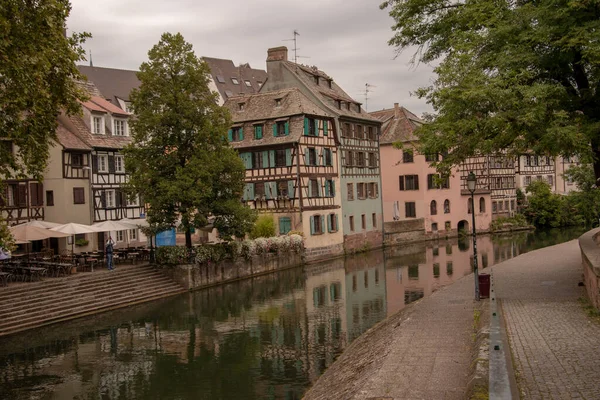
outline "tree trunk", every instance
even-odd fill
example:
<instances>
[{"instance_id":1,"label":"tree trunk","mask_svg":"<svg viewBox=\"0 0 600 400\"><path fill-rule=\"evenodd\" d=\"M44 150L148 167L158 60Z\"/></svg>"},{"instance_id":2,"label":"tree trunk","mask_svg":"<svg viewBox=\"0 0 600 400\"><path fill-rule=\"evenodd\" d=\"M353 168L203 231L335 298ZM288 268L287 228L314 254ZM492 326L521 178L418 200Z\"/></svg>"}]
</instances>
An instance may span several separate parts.
<instances>
[{"instance_id":1,"label":"tree trunk","mask_svg":"<svg viewBox=\"0 0 600 400\"><path fill-rule=\"evenodd\" d=\"M186 247L188 248L192 248L192 246L191 227L187 226L185 230L185 235Z\"/></svg>"}]
</instances>

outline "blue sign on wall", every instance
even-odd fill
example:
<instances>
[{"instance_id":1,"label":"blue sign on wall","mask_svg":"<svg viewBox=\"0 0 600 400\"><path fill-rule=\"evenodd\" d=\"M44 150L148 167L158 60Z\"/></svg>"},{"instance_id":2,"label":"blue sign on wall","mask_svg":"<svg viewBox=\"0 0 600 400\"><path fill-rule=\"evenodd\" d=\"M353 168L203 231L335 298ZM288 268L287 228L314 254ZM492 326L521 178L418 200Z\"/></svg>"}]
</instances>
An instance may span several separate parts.
<instances>
[{"instance_id":1,"label":"blue sign on wall","mask_svg":"<svg viewBox=\"0 0 600 400\"><path fill-rule=\"evenodd\" d=\"M157 247L164 246L175 246L176 244L176 233L175 228L172 228L172 229L158 233L156 236L156 240L155 242Z\"/></svg>"}]
</instances>

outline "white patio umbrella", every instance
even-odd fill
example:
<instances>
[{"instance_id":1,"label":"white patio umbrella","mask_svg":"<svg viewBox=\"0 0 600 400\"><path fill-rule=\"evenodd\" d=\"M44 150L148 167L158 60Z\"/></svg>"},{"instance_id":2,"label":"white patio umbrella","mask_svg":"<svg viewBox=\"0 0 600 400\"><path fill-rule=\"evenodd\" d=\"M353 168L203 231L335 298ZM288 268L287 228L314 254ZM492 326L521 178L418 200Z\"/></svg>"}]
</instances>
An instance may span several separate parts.
<instances>
[{"instance_id":1,"label":"white patio umbrella","mask_svg":"<svg viewBox=\"0 0 600 400\"><path fill-rule=\"evenodd\" d=\"M118 221L120 223L129 225L131 227L128 229L135 229L139 227L148 227L149 225L148 221L145 219L135 219L125 218Z\"/></svg>"},{"instance_id":2,"label":"white patio umbrella","mask_svg":"<svg viewBox=\"0 0 600 400\"><path fill-rule=\"evenodd\" d=\"M69 235L64 233L51 231L47 229L25 224L21 224L15 226L9 227L9 230L15 239L16 243L28 243L32 241L41 240L47 239L52 237L57 238L69 236ZM27 253L29 253L29 246L27 246Z\"/></svg>"},{"instance_id":3,"label":"white patio umbrella","mask_svg":"<svg viewBox=\"0 0 600 400\"><path fill-rule=\"evenodd\" d=\"M50 229L48 230L52 231L65 233L71 235L90 233L101 232L101 231L92 226L88 225L81 224L75 223L67 223ZM73 236L72 244L72 252L74 255L74 238Z\"/></svg>"},{"instance_id":4,"label":"white patio umbrella","mask_svg":"<svg viewBox=\"0 0 600 400\"><path fill-rule=\"evenodd\" d=\"M100 232L118 231L132 229L131 224L122 223L122 220L116 221L109 220L93 224L92 227L96 228Z\"/></svg>"},{"instance_id":5,"label":"white patio umbrella","mask_svg":"<svg viewBox=\"0 0 600 400\"><path fill-rule=\"evenodd\" d=\"M32 226L47 229L53 228L58 226L62 224L47 221L39 220L33 220L19 225Z\"/></svg>"}]
</instances>

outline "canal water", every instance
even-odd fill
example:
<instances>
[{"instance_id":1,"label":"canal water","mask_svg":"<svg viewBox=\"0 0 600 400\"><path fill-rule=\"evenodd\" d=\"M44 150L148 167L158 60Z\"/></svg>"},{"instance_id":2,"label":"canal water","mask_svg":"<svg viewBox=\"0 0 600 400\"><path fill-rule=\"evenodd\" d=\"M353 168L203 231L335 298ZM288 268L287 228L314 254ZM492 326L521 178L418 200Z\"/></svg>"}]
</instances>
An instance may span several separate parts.
<instances>
[{"instance_id":1,"label":"canal water","mask_svg":"<svg viewBox=\"0 0 600 400\"><path fill-rule=\"evenodd\" d=\"M0 399L300 399L305 392L354 339L378 322L401 310L407 305L472 272L472 247L469 238L397 247L295 269L219 287L185 294L180 296L33 331L0 340ZM578 237L584 230L557 230L519 233L508 236L482 236L478 238L479 265L484 268L534 249L559 243Z\"/></svg>"}]
</instances>

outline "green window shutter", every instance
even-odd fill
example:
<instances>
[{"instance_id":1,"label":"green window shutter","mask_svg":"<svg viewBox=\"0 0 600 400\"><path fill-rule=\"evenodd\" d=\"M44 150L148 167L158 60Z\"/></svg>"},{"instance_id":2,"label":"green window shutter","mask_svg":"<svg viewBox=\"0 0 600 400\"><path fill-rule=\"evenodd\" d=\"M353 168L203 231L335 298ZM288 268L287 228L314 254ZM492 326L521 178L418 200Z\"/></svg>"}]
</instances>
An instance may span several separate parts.
<instances>
[{"instance_id":1,"label":"green window shutter","mask_svg":"<svg viewBox=\"0 0 600 400\"><path fill-rule=\"evenodd\" d=\"M284 234L284 235L290 232L291 230L291 219L288 217L280 217L279 220L279 230L280 234Z\"/></svg>"},{"instance_id":2,"label":"green window shutter","mask_svg":"<svg viewBox=\"0 0 600 400\"><path fill-rule=\"evenodd\" d=\"M315 119L315 123L314 121L315 127L315 136L319 136L319 120Z\"/></svg>"},{"instance_id":3,"label":"green window shutter","mask_svg":"<svg viewBox=\"0 0 600 400\"><path fill-rule=\"evenodd\" d=\"M251 169L251 153L244 152L239 154L244 164L246 170L247 169Z\"/></svg>"},{"instance_id":4,"label":"green window shutter","mask_svg":"<svg viewBox=\"0 0 600 400\"><path fill-rule=\"evenodd\" d=\"M313 197L312 190L311 180L308 180L308 198Z\"/></svg>"},{"instance_id":5,"label":"green window shutter","mask_svg":"<svg viewBox=\"0 0 600 400\"><path fill-rule=\"evenodd\" d=\"M327 221L328 232L332 232L332 223L331 218L328 214Z\"/></svg>"},{"instance_id":6,"label":"green window shutter","mask_svg":"<svg viewBox=\"0 0 600 400\"><path fill-rule=\"evenodd\" d=\"M287 149L286 150L286 166L291 166L292 164L292 156L291 151L293 150L289 148Z\"/></svg>"},{"instance_id":7,"label":"green window shutter","mask_svg":"<svg viewBox=\"0 0 600 400\"><path fill-rule=\"evenodd\" d=\"M262 126L260 125L256 126L255 127L255 139L262 139Z\"/></svg>"},{"instance_id":8,"label":"green window shutter","mask_svg":"<svg viewBox=\"0 0 600 400\"><path fill-rule=\"evenodd\" d=\"M239 136L239 140L242 141L244 139L243 134L243 129L244 128L240 127Z\"/></svg>"},{"instance_id":9,"label":"green window shutter","mask_svg":"<svg viewBox=\"0 0 600 400\"><path fill-rule=\"evenodd\" d=\"M233 141L233 133L232 129L229 129L228 132L228 141L231 142Z\"/></svg>"},{"instance_id":10,"label":"green window shutter","mask_svg":"<svg viewBox=\"0 0 600 400\"><path fill-rule=\"evenodd\" d=\"M268 168L269 166L269 156L268 151L262 151L262 167L264 168Z\"/></svg>"},{"instance_id":11,"label":"green window shutter","mask_svg":"<svg viewBox=\"0 0 600 400\"><path fill-rule=\"evenodd\" d=\"M270 166L273 167L275 166L275 150L270 150L269 153L269 158Z\"/></svg>"},{"instance_id":12,"label":"green window shutter","mask_svg":"<svg viewBox=\"0 0 600 400\"><path fill-rule=\"evenodd\" d=\"M252 183L246 183L245 185L244 196L244 200L253 200L254 198L254 184Z\"/></svg>"},{"instance_id":13,"label":"green window shutter","mask_svg":"<svg viewBox=\"0 0 600 400\"><path fill-rule=\"evenodd\" d=\"M285 218L281 217L279 219L279 233L281 234L285 234Z\"/></svg>"},{"instance_id":14,"label":"green window shutter","mask_svg":"<svg viewBox=\"0 0 600 400\"><path fill-rule=\"evenodd\" d=\"M335 231L338 231L339 229L338 220L338 216L339 215L335 214Z\"/></svg>"},{"instance_id":15,"label":"green window shutter","mask_svg":"<svg viewBox=\"0 0 600 400\"><path fill-rule=\"evenodd\" d=\"M330 196L330 192L329 181L326 181L325 186L325 197L329 197Z\"/></svg>"},{"instance_id":16,"label":"green window shutter","mask_svg":"<svg viewBox=\"0 0 600 400\"><path fill-rule=\"evenodd\" d=\"M285 134L286 136L289 135L289 122L285 122Z\"/></svg>"},{"instance_id":17,"label":"green window shutter","mask_svg":"<svg viewBox=\"0 0 600 400\"><path fill-rule=\"evenodd\" d=\"M265 193L266 199L271 199L276 198L277 195L276 190L276 182L265 182Z\"/></svg>"},{"instance_id":18,"label":"green window shutter","mask_svg":"<svg viewBox=\"0 0 600 400\"><path fill-rule=\"evenodd\" d=\"M309 165L309 152L308 148L306 149L305 150L305 165Z\"/></svg>"},{"instance_id":19,"label":"green window shutter","mask_svg":"<svg viewBox=\"0 0 600 400\"><path fill-rule=\"evenodd\" d=\"M273 136L276 137L277 135L277 123L274 123L273 126Z\"/></svg>"},{"instance_id":20,"label":"green window shutter","mask_svg":"<svg viewBox=\"0 0 600 400\"><path fill-rule=\"evenodd\" d=\"M309 133L309 120L306 116L304 119L304 135L308 135Z\"/></svg>"},{"instance_id":21,"label":"green window shutter","mask_svg":"<svg viewBox=\"0 0 600 400\"><path fill-rule=\"evenodd\" d=\"M331 180L329 181L330 183L330 196L333 197L335 196L335 181Z\"/></svg>"},{"instance_id":22,"label":"green window shutter","mask_svg":"<svg viewBox=\"0 0 600 400\"><path fill-rule=\"evenodd\" d=\"M311 235L313 235L315 234L314 217L315 216L311 216L310 219L310 227Z\"/></svg>"},{"instance_id":23,"label":"green window shutter","mask_svg":"<svg viewBox=\"0 0 600 400\"><path fill-rule=\"evenodd\" d=\"M288 183L288 197L291 198L295 198L295 190L294 185L295 187L295 181L293 180L289 180Z\"/></svg>"},{"instance_id":24,"label":"green window shutter","mask_svg":"<svg viewBox=\"0 0 600 400\"><path fill-rule=\"evenodd\" d=\"M323 192L322 185L321 187L320 182L318 182L317 188L317 192L316 196L318 197L322 197Z\"/></svg>"},{"instance_id":25,"label":"green window shutter","mask_svg":"<svg viewBox=\"0 0 600 400\"><path fill-rule=\"evenodd\" d=\"M328 136L328 122L329 121L325 120L323 122L324 126L323 124L323 134L324 136Z\"/></svg>"},{"instance_id":26,"label":"green window shutter","mask_svg":"<svg viewBox=\"0 0 600 400\"><path fill-rule=\"evenodd\" d=\"M325 223L325 216L323 215L320 216L321 220L321 227L322 231L324 231Z\"/></svg>"}]
</instances>

